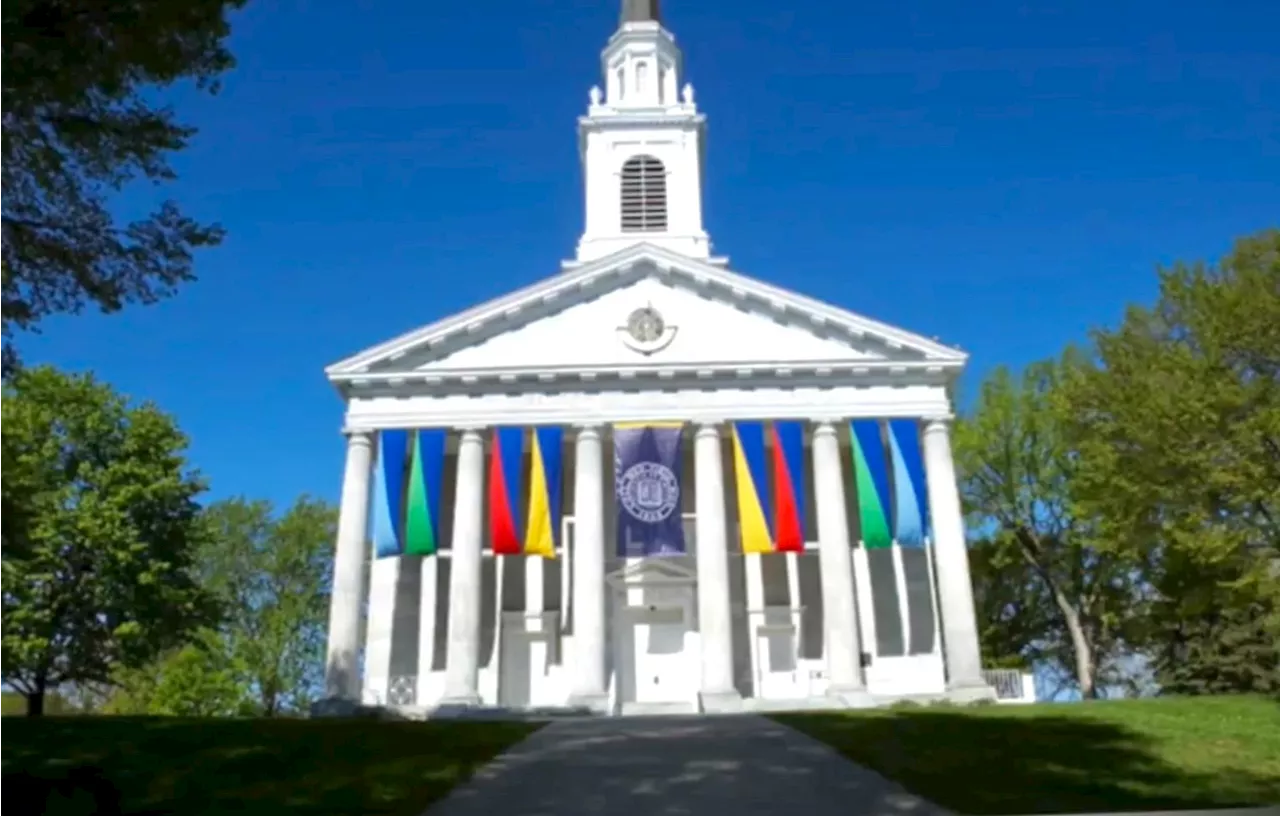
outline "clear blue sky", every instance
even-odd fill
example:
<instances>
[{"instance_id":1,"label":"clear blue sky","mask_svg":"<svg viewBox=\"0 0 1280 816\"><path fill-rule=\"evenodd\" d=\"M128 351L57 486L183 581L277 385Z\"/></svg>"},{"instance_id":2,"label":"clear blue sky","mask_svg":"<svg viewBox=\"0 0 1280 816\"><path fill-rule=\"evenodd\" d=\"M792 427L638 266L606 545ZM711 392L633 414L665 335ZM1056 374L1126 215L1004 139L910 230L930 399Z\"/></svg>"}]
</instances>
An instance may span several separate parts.
<instances>
[{"instance_id":1,"label":"clear blue sky","mask_svg":"<svg viewBox=\"0 0 1280 816\"><path fill-rule=\"evenodd\" d=\"M709 122L705 202L708 231L736 269L965 348L972 353L971 382L996 364L1023 365L1118 319L1126 303L1153 298L1156 263L1220 256L1233 237L1280 221L1280 5L1273 0L982 0L879 0L782 3L759 0L668 0L663 9ZM171 94L181 114L201 129L193 147L175 161L181 181L162 190L131 191L120 206L133 212L166 194L229 230L225 245L198 257L199 280L163 305L47 322L44 336L21 339L27 360L93 371L135 397L153 399L176 416L192 438L191 460L212 480L214 497L241 493L286 502L302 491L336 500L342 471L341 402L322 377L323 366L383 339L556 272L580 233L582 207L575 127L599 70L598 55L616 22L617 0L475 0L457 4L416 0L256 2L235 18L232 46L240 62L218 97Z\"/></svg>"}]
</instances>

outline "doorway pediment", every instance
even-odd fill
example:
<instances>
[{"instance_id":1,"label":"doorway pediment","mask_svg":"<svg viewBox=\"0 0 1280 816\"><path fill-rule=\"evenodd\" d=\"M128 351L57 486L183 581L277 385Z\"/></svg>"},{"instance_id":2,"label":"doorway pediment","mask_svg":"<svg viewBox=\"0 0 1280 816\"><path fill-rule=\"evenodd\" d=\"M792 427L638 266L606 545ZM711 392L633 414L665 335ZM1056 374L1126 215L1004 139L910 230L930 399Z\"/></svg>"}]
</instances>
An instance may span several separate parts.
<instances>
[{"instance_id":1,"label":"doorway pediment","mask_svg":"<svg viewBox=\"0 0 1280 816\"><path fill-rule=\"evenodd\" d=\"M643 559L614 571L606 576L606 582L616 588L621 588L648 585L664 585L673 586L690 585L696 582L696 572L692 570L670 557L657 556Z\"/></svg>"}]
</instances>

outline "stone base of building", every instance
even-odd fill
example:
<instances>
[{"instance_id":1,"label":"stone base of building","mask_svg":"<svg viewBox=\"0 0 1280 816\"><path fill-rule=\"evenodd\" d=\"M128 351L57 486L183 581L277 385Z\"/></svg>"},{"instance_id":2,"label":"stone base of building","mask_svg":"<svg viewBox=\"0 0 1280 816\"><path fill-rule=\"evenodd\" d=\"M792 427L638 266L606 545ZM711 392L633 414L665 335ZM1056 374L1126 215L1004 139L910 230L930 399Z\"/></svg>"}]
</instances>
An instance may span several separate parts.
<instances>
[{"instance_id":1,"label":"stone base of building","mask_svg":"<svg viewBox=\"0 0 1280 816\"><path fill-rule=\"evenodd\" d=\"M374 706L361 703L355 700L344 698L330 697L313 702L309 709L309 716L313 718L346 718L383 719L403 719L407 716L396 707Z\"/></svg>"},{"instance_id":2,"label":"stone base of building","mask_svg":"<svg viewBox=\"0 0 1280 816\"><path fill-rule=\"evenodd\" d=\"M871 695L864 689L829 691L823 695L789 700L743 697L736 692L698 695L697 704L624 704L619 716L685 716L842 710L892 706L905 703L917 706L978 704L995 700L995 692L989 687L970 686L935 694L911 695ZM443 702L434 706L378 706L356 705L349 701L321 701L312 706L312 716L347 717L370 717L380 719L415 719L538 720L607 716L612 714L607 697L572 699L562 706L539 706L519 709L485 704L461 705Z\"/></svg>"},{"instance_id":3,"label":"stone base of building","mask_svg":"<svg viewBox=\"0 0 1280 816\"><path fill-rule=\"evenodd\" d=\"M336 697L327 697L313 702L310 706L309 712L311 717L315 718L336 717L348 717L355 716L362 707L358 700Z\"/></svg>"},{"instance_id":4,"label":"stone base of building","mask_svg":"<svg viewBox=\"0 0 1280 816\"><path fill-rule=\"evenodd\" d=\"M869 693L865 687L852 687L846 688L835 687L827 689L826 698L835 703L836 707L853 709L872 708L878 706L875 698Z\"/></svg>"},{"instance_id":5,"label":"stone base of building","mask_svg":"<svg viewBox=\"0 0 1280 816\"><path fill-rule=\"evenodd\" d=\"M479 694L471 694L469 695L452 695L442 698L437 705L437 709L463 710L481 707L485 704Z\"/></svg>"},{"instance_id":6,"label":"stone base of building","mask_svg":"<svg viewBox=\"0 0 1280 816\"><path fill-rule=\"evenodd\" d=\"M609 714L610 697L606 692L597 694L572 694L567 701L570 709L582 709L594 714Z\"/></svg>"},{"instance_id":7,"label":"stone base of building","mask_svg":"<svg viewBox=\"0 0 1280 816\"><path fill-rule=\"evenodd\" d=\"M715 714L739 713L743 711L743 697L735 690L707 692L700 692L698 696L698 706L700 713Z\"/></svg>"},{"instance_id":8,"label":"stone base of building","mask_svg":"<svg viewBox=\"0 0 1280 816\"><path fill-rule=\"evenodd\" d=\"M975 683L948 687L945 698L956 704L993 703L998 699L996 690L991 686L984 683Z\"/></svg>"}]
</instances>

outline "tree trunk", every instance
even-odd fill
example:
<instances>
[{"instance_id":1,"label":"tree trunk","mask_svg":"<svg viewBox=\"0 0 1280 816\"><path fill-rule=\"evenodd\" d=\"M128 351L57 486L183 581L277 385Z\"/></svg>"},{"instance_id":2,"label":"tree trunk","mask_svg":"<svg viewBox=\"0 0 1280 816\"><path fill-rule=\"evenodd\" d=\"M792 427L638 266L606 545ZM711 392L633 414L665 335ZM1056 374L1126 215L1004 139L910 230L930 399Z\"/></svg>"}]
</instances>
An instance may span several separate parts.
<instances>
[{"instance_id":1,"label":"tree trunk","mask_svg":"<svg viewBox=\"0 0 1280 816\"><path fill-rule=\"evenodd\" d=\"M1067 626L1073 649L1076 679L1083 699L1097 698L1093 649L1081 623L1079 608L1071 602L1040 558L1043 548L1040 537L1026 527L1019 527L1016 531L1022 555L1028 564L1041 576L1049 590Z\"/></svg>"},{"instance_id":2,"label":"tree trunk","mask_svg":"<svg viewBox=\"0 0 1280 816\"><path fill-rule=\"evenodd\" d=\"M1079 613L1064 596L1060 598L1055 589L1055 598L1064 616L1072 644L1075 661L1075 674L1082 698L1093 699L1098 696L1095 680L1093 650L1080 621Z\"/></svg>"},{"instance_id":3,"label":"tree trunk","mask_svg":"<svg viewBox=\"0 0 1280 816\"><path fill-rule=\"evenodd\" d=\"M273 717L277 715L279 704L279 695L273 682L262 686L261 691L262 712L260 716L267 717Z\"/></svg>"},{"instance_id":4,"label":"tree trunk","mask_svg":"<svg viewBox=\"0 0 1280 816\"><path fill-rule=\"evenodd\" d=\"M29 717L38 717L44 715L45 701L45 691L43 683L37 685L36 690L30 693L25 694L26 704L26 715Z\"/></svg>"}]
</instances>

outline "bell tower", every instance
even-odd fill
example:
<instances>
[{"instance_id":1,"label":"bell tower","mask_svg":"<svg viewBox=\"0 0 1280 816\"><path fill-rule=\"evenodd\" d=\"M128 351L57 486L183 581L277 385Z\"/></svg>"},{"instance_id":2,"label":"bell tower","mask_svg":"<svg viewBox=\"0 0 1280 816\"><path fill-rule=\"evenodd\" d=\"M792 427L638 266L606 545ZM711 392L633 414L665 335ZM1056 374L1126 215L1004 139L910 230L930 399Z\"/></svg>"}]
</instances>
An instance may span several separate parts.
<instances>
[{"instance_id":1,"label":"bell tower","mask_svg":"<svg viewBox=\"0 0 1280 816\"><path fill-rule=\"evenodd\" d=\"M697 111L692 86L683 80L682 55L672 34L663 27L658 0L622 0L619 26L602 53L603 87L592 87L587 115L579 118L579 140L585 187L585 227L577 249L578 262L591 261L636 243L647 242L699 259L709 259L711 245L703 227L701 190L705 117Z\"/></svg>"}]
</instances>

